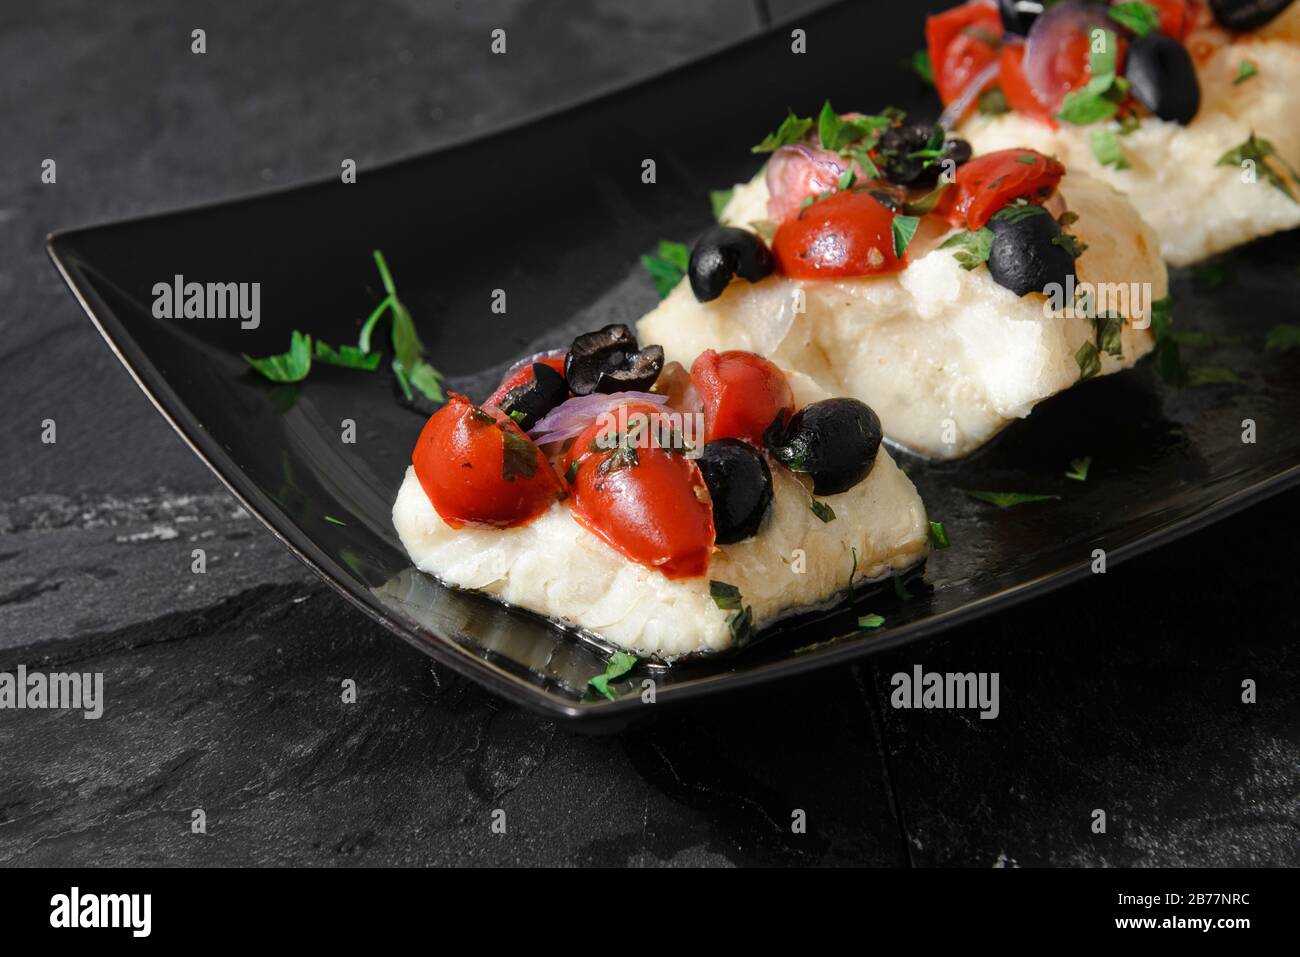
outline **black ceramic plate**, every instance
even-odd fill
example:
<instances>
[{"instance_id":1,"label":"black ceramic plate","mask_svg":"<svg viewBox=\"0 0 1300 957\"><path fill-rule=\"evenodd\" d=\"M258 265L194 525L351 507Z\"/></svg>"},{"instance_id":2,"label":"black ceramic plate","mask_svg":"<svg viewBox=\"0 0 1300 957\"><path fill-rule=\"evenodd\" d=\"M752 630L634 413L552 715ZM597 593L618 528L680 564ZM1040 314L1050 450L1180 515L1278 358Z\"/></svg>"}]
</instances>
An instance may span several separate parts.
<instances>
[{"instance_id":1,"label":"black ceramic plate","mask_svg":"<svg viewBox=\"0 0 1300 957\"><path fill-rule=\"evenodd\" d=\"M708 192L749 176L756 165L747 148L790 107L809 114L829 95L840 108L874 109L888 102L934 116L926 91L899 65L920 42L925 4L844 5L802 19L809 53L791 54L788 27L666 75L492 136L362 174L355 186L330 182L168 215L57 234L48 243L56 264L103 335L168 420L248 507L325 580L404 639L514 701L585 726L614 726L651 712L636 696L584 702L583 686L604 668L600 651L529 616L445 587L411 570L390 523L390 508L423 419L397 404L389 375L318 367L301 386L273 386L246 373L240 355L282 352L294 327L335 343L353 341L360 322L380 296L370 250L384 250L436 364L459 389L481 397L506 363L530 351L568 342L573 330L639 318L656 299L636 260L662 237L688 240L710 223ZM945 521L953 545L934 554L905 601L891 590L861 596L853 609L792 623L745 651L676 666L657 675L660 705L838 663L927 635L1088 573L1094 547L1115 563L1283 488L1300 476L1300 359L1261 347L1271 324L1293 318L1300 243L1294 233L1259 242L1215 263L1217 271L1174 275L1178 325L1213 338L1183 349L1192 364L1233 369L1240 383L1169 390L1147 367L1085 384L1043 405L974 459L953 466L906 462L934 518ZM153 286L178 274L197 281L260 282L262 324L245 332L236 321L153 319ZM958 488L1047 492L1061 499L1002 511L969 499ZM855 617L867 610L883 613L887 624L871 634L853 634ZM1063 477L1072 458L1094 460L1086 483ZM641 161L656 158L658 184L641 183ZM506 316L489 309L496 288L508 290ZM339 441L344 418L357 422L358 442ZM1243 419L1253 419L1258 441L1243 443ZM1185 560L1240 560L1240 556L1188 556Z\"/></svg>"}]
</instances>

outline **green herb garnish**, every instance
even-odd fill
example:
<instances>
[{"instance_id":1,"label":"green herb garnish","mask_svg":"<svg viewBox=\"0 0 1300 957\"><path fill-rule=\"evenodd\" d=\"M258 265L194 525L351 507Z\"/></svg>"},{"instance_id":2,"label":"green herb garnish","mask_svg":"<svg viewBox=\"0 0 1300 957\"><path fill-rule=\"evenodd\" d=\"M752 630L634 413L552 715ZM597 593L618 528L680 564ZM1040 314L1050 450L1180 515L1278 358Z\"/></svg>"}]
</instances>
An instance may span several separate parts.
<instances>
[{"instance_id":1,"label":"green herb garnish","mask_svg":"<svg viewBox=\"0 0 1300 957\"><path fill-rule=\"evenodd\" d=\"M710 200L714 217L718 222L722 222L722 213L734 194L734 189L729 189L725 190L716 190L710 192Z\"/></svg>"},{"instance_id":2,"label":"green herb garnish","mask_svg":"<svg viewBox=\"0 0 1300 957\"><path fill-rule=\"evenodd\" d=\"M1116 76L1117 40L1114 32L1106 30L1100 51L1095 49L1090 52L1090 66L1091 78L1085 86L1066 95L1057 116L1061 120L1077 125L1086 125L1114 117L1128 89L1128 82L1122 77Z\"/></svg>"},{"instance_id":3,"label":"green herb garnish","mask_svg":"<svg viewBox=\"0 0 1300 957\"><path fill-rule=\"evenodd\" d=\"M1272 351L1289 351L1300 348L1300 325L1286 323L1282 323L1271 328L1266 336L1265 349Z\"/></svg>"},{"instance_id":4,"label":"green herb garnish","mask_svg":"<svg viewBox=\"0 0 1300 957\"><path fill-rule=\"evenodd\" d=\"M1099 351L1092 341L1085 341L1075 353L1075 358L1080 370L1079 381L1084 381L1099 374L1101 370L1101 363Z\"/></svg>"},{"instance_id":5,"label":"green herb garnish","mask_svg":"<svg viewBox=\"0 0 1300 957\"><path fill-rule=\"evenodd\" d=\"M1239 375L1231 369L1223 367L1200 366L1188 368L1188 386L1235 384L1242 382Z\"/></svg>"},{"instance_id":6,"label":"green herb garnish","mask_svg":"<svg viewBox=\"0 0 1300 957\"><path fill-rule=\"evenodd\" d=\"M579 467L579 463L576 459L570 463L565 473L565 479L570 484L576 483Z\"/></svg>"},{"instance_id":7,"label":"green herb garnish","mask_svg":"<svg viewBox=\"0 0 1300 957\"><path fill-rule=\"evenodd\" d=\"M1000 87L995 86L980 94L977 101L977 111L983 115L1001 115L1010 112L1010 107L1005 95Z\"/></svg>"},{"instance_id":8,"label":"green herb garnish","mask_svg":"<svg viewBox=\"0 0 1300 957\"><path fill-rule=\"evenodd\" d=\"M992 504L1003 509L1022 504L1061 499L1059 495L1011 492L998 492L971 490L961 490L966 494L980 501Z\"/></svg>"},{"instance_id":9,"label":"green herb garnish","mask_svg":"<svg viewBox=\"0 0 1300 957\"><path fill-rule=\"evenodd\" d=\"M1271 141L1256 137L1253 130L1247 140L1238 146L1226 152L1215 164L1221 166L1240 166L1247 161L1253 161L1257 172L1265 178L1268 182L1294 202L1298 200L1282 176L1266 162L1271 158L1276 159L1295 182L1300 183L1300 175L1277 154Z\"/></svg>"},{"instance_id":10,"label":"green herb garnish","mask_svg":"<svg viewBox=\"0 0 1300 957\"><path fill-rule=\"evenodd\" d=\"M1123 317L1104 315L1096 317L1093 321L1096 335L1096 345L1099 352L1108 354L1114 357L1123 357L1122 342Z\"/></svg>"},{"instance_id":11,"label":"green herb garnish","mask_svg":"<svg viewBox=\"0 0 1300 957\"><path fill-rule=\"evenodd\" d=\"M913 53L910 60L910 67L913 73L929 86L935 86L933 69L928 50L920 49Z\"/></svg>"},{"instance_id":12,"label":"green herb garnish","mask_svg":"<svg viewBox=\"0 0 1300 957\"><path fill-rule=\"evenodd\" d=\"M770 133L758 144L751 148L752 153L768 153L773 152L782 146L792 144L803 140L813 125L813 119L804 117L797 117L791 110L776 131Z\"/></svg>"},{"instance_id":13,"label":"green herb garnish","mask_svg":"<svg viewBox=\"0 0 1300 957\"><path fill-rule=\"evenodd\" d=\"M686 274L689 263L689 249L682 243L660 240L656 253L640 256L640 263L650 275L660 299L665 298Z\"/></svg>"},{"instance_id":14,"label":"green herb garnish","mask_svg":"<svg viewBox=\"0 0 1300 957\"><path fill-rule=\"evenodd\" d=\"M710 596L718 608L724 610L737 610L743 608L743 599L739 588L732 584L716 580L710 580Z\"/></svg>"},{"instance_id":15,"label":"green herb garnish","mask_svg":"<svg viewBox=\"0 0 1300 957\"><path fill-rule=\"evenodd\" d=\"M1127 160L1122 147L1115 132L1108 129L1099 127L1089 132L1089 142L1093 155L1101 165L1112 167L1117 170L1127 169L1130 165Z\"/></svg>"},{"instance_id":16,"label":"green herb garnish","mask_svg":"<svg viewBox=\"0 0 1300 957\"><path fill-rule=\"evenodd\" d=\"M947 549L951 544L943 522L929 521L929 529L928 534L930 542L936 549Z\"/></svg>"},{"instance_id":17,"label":"green herb garnish","mask_svg":"<svg viewBox=\"0 0 1300 957\"><path fill-rule=\"evenodd\" d=\"M329 523L332 524L346 527L346 523L328 514L323 516L324 520Z\"/></svg>"},{"instance_id":18,"label":"green herb garnish","mask_svg":"<svg viewBox=\"0 0 1300 957\"><path fill-rule=\"evenodd\" d=\"M502 476L508 483L517 477L528 479L535 475L537 467L537 448L526 436L512 429L501 428L503 439L503 453Z\"/></svg>"},{"instance_id":19,"label":"green herb garnish","mask_svg":"<svg viewBox=\"0 0 1300 957\"><path fill-rule=\"evenodd\" d=\"M1072 460L1070 464L1070 470L1065 473L1065 477L1073 480L1082 482L1087 480L1092 459L1089 455L1081 458Z\"/></svg>"},{"instance_id":20,"label":"green herb garnish","mask_svg":"<svg viewBox=\"0 0 1300 957\"><path fill-rule=\"evenodd\" d=\"M293 329L289 349L286 353L257 358L242 354L247 363L256 371L271 381L285 383L298 382L304 379L310 371L312 358L312 337Z\"/></svg>"},{"instance_id":21,"label":"green herb garnish","mask_svg":"<svg viewBox=\"0 0 1300 957\"><path fill-rule=\"evenodd\" d=\"M423 359L425 349L416 329L412 316L397 294L390 270L381 251L373 250L373 257L380 274L387 296L377 313L386 308L391 317L390 339L394 353L393 370L408 400L412 398L412 387L434 402L441 403L447 401L441 386L443 376ZM363 351L369 351L370 329L364 327L357 347ZM372 326L373 313L367 324Z\"/></svg>"},{"instance_id":22,"label":"green herb garnish","mask_svg":"<svg viewBox=\"0 0 1300 957\"><path fill-rule=\"evenodd\" d=\"M810 498L809 503L810 510L824 523L828 523L836 519L836 515L832 507L824 502L814 498Z\"/></svg>"},{"instance_id":23,"label":"green herb garnish","mask_svg":"<svg viewBox=\"0 0 1300 957\"><path fill-rule=\"evenodd\" d=\"M1017 223L1026 219L1041 215L1051 215L1041 206L1020 200L1011 203L996 212L989 218L1010 223Z\"/></svg>"},{"instance_id":24,"label":"green herb garnish","mask_svg":"<svg viewBox=\"0 0 1300 957\"><path fill-rule=\"evenodd\" d=\"M639 660L634 656L623 652L614 652L607 661L605 671L589 679L588 687L597 694L601 695L610 700L616 700L616 696L609 688L609 683L622 677L632 670Z\"/></svg>"},{"instance_id":25,"label":"green herb garnish","mask_svg":"<svg viewBox=\"0 0 1300 957\"><path fill-rule=\"evenodd\" d=\"M1239 85L1254 76L1258 75L1258 69L1253 63L1247 60L1244 60L1240 62L1238 74L1233 81L1233 85Z\"/></svg>"},{"instance_id":26,"label":"green herb garnish","mask_svg":"<svg viewBox=\"0 0 1300 957\"><path fill-rule=\"evenodd\" d=\"M900 215L894 215L891 222L895 254L897 258L901 259L914 236L920 223L920 217Z\"/></svg>"},{"instance_id":27,"label":"green herb garnish","mask_svg":"<svg viewBox=\"0 0 1300 957\"><path fill-rule=\"evenodd\" d=\"M318 339L314 344L314 359L323 363L347 368L373 371L378 365L382 357L380 353L364 351L357 347L344 344L337 349Z\"/></svg>"},{"instance_id":28,"label":"green herb garnish","mask_svg":"<svg viewBox=\"0 0 1300 957\"><path fill-rule=\"evenodd\" d=\"M1124 2L1113 5L1108 11L1110 18L1127 28L1138 37L1143 37L1160 27L1160 11L1152 4L1144 2Z\"/></svg>"},{"instance_id":29,"label":"green herb garnish","mask_svg":"<svg viewBox=\"0 0 1300 957\"><path fill-rule=\"evenodd\" d=\"M874 613L862 616L858 618L858 627L865 629L874 629L878 628L884 624L885 620L883 616Z\"/></svg>"},{"instance_id":30,"label":"green herb garnish","mask_svg":"<svg viewBox=\"0 0 1300 957\"><path fill-rule=\"evenodd\" d=\"M743 605L743 599L738 586L715 580L710 580L710 595L719 609L735 612L728 618L728 625L734 639L738 645L744 645L752 635L752 607Z\"/></svg>"},{"instance_id":31,"label":"green herb garnish","mask_svg":"<svg viewBox=\"0 0 1300 957\"><path fill-rule=\"evenodd\" d=\"M982 227L978 230L958 233L941 244L940 248L954 248L953 257L964 270L971 270L988 261L994 233L987 227Z\"/></svg>"}]
</instances>

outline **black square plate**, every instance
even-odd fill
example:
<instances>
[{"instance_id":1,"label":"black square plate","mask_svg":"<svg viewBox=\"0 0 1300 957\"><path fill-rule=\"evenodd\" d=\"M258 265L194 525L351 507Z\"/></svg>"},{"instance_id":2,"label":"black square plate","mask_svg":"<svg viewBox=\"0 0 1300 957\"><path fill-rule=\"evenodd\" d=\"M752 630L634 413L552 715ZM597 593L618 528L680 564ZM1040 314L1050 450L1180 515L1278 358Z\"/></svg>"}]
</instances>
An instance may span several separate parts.
<instances>
[{"instance_id":1,"label":"black square plate","mask_svg":"<svg viewBox=\"0 0 1300 957\"><path fill-rule=\"evenodd\" d=\"M567 343L574 329L639 318L656 300L636 260L661 238L689 240L710 223L708 192L753 174L749 146L791 107L808 115L829 95L839 107L872 110L889 102L934 117L935 104L900 64L921 40L926 4L845 4L801 19L809 52L794 55L785 27L682 69L482 139L361 173L356 185L328 182L172 214L55 234L50 255L95 324L161 412L246 506L327 582L401 637L515 702L587 727L611 728L651 712L634 693L615 701L583 701L585 682L604 668L600 651L528 615L446 588L411 569L390 522L390 508L423 420L397 404L389 375L319 367L299 386L273 386L248 374L239 355L282 352L294 327L334 343L349 342L379 296L371 249L383 249L435 362L457 388L480 398L506 363L532 350ZM906 600L893 592L862 595L853 608L790 623L748 650L674 667L656 675L660 705L846 661L907 642L1087 574L1095 547L1113 564L1293 483L1300 474L1300 357L1262 349L1269 326L1294 317L1300 241L1291 233L1253 244L1215 262L1215 272L1178 272L1173 277L1178 327L1208 334L1183 348L1193 364L1233 369L1240 382L1170 390L1147 367L1088 383L1045 404L970 461L938 467L905 460L934 518L945 521L953 547L934 554ZM178 274L200 282L260 282L262 324L246 331L234 320L153 319L153 286ZM1001 511L963 496L961 487L1059 494L1059 500ZM854 635L855 616L867 610L885 614L884 628ZM1087 483L1064 478L1072 458L1094 460ZM657 159L658 184L641 183L642 159ZM491 312L492 290L507 289L507 315ZM357 443L339 441L344 418L357 423ZM1255 422L1256 442L1242 442L1245 419Z\"/></svg>"}]
</instances>

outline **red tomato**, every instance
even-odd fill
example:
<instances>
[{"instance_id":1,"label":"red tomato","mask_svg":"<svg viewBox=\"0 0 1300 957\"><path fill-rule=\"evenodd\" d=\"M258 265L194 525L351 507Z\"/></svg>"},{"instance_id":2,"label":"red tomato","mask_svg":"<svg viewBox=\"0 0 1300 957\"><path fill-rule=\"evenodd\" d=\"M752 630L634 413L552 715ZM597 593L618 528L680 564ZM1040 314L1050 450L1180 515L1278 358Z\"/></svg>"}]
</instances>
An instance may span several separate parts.
<instances>
[{"instance_id":1,"label":"red tomato","mask_svg":"<svg viewBox=\"0 0 1300 957\"><path fill-rule=\"evenodd\" d=\"M1158 8L1160 19L1159 28L1161 32L1180 42L1184 40L1192 24L1192 19L1189 12L1187 0L1147 0Z\"/></svg>"},{"instance_id":2,"label":"red tomato","mask_svg":"<svg viewBox=\"0 0 1300 957\"><path fill-rule=\"evenodd\" d=\"M1022 198L1039 205L1052 195L1065 171L1064 166L1056 160L1030 149L1010 149L977 156L956 170L957 197L953 215L957 222L965 221L969 229L976 230L983 226L993 214L1015 199Z\"/></svg>"},{"instance_id":3,"label":"red tomato","mask_svg":"<svg viewBox=\"0 0 1300 957\"><path fill-rule=\"evenodd\" d=\"M704 478L695 462L677 451L661 448L653 440L652 424L665 422L662 410L650 404L633 402L622 405L623 425L637 437L629 441L612 423L598 420L576 438L567 456L567 464L578 463L570 484L574 517L587 529L632 561L660 570L667 578L686 578L706 575L715 542L712 505ZM603 436L609 445L628 444L634 451L634 458L624 450L592 447Z\"/></svg>"},{"instance_id":4,"label":"red tomato","mask_svg":"<svg viewBox=\"0 0 1300 957\"><path fill-rule=\"evenodd\" d=\"M485 402L484 406L497 406L507 393L512 389L520 385L531 381L533 377L532 366L536 364L542 364L550 367L563 376L565 355L562 353L557 356L542 357L522 365L506 376L499 387Z\"/></svg>"},{"instance_id":5,"label":"red tomato","mask_svg":"<svg viewBox=\"0 0 1300 957\"><path fill-rule=\"evenodd\" d=\"M814 203L780 225L776 231L772 247L778 268L786 275L795 278L834 278L893 272L903 269L906 260L895 255L892 228L893 213L867 192L844 191Z\"/></svg>"},{"instance_id":6,"label":"red tomato","mask_svg":"<svg viewBox=\"0 0 1300 957\"><path fill-rule=\"evenodd\" d=\"M998 58L998 47L1004 30L996 4L974 1L927 18L926 25L927 45L937 90L944 105L959 97L973 77Z\"/></svg>"},{"instance_id":7,"label":"red tomato","mask_svg":"<svg viewBox=\"0 0 1300 957\"><path fill-rule=\"evenodd\" d=\"M511 527L528 523L562 495L564 488L544 455L513 420L496 409L477 409L466 397L453 393L445 406L432 415L421 432L412 456L416 476L435 510L449 526Z\"/></svg>"},{"instance_id":8,"label":"red tomato","mask_svg":"<svg viewBox=\"0 0 1300 957\"><path fill-rule=\"evenodd\" d=\"M764 433L780 415L787 420L795 411L794 398L785 374L772 362L751 352L727 351L720 354L709 348L698 356L691 368L691 379L703 400L706 442L724 438L740 438L762 449Z\"/></svg>"},{"instance_id":9,"label":"red tomato","mask_svg":"<svg viewBox=\"0 0 1300 957\"><path fill-rule=\"evenodd\" d=\"M1024 43L1009 43L1003 47L1000 55L999 84L1010 108L1019 113L1041 121L1053 128L1058 127L1050 109L1039 98L1025 76L1023 67Z\"/></svg>"}]
</instances>

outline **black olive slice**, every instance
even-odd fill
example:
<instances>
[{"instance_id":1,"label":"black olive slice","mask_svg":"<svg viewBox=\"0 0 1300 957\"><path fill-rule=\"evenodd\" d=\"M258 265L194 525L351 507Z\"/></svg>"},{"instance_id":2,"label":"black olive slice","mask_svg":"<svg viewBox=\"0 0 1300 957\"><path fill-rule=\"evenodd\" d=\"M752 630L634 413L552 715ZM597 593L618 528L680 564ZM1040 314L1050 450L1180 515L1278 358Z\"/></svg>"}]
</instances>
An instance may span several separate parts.
<instances>
[{"instance_id":1,"label":"black olive slice","mask_svg":"<svg viewBox=\"0 0 1300 957\"><path fill-rule=\"evenodd\" d=\"M1034 21L1044 10L1049 0L999 0L999 9L1004 31L1026 37L1030 27Z\"/></svg>"},{"instance_id":2,"label":"black olive slice","mask_svg":"<svg viewBox=\"0 0 1300 957\"><path fill-rule=\"evenodd\" d=\"M729 438L708 442L697 461L709 490L713 508L713 517L717 544L728 544L744 540L756 534L773 500L772 476L769 467L762 454L746 442Z\"/></svg>"},{"instance_id":3,"label":"black olive slice","mask_svg":"<svg viewBox=\"0 0 1300 957\"><path fill-rule=\"evenodd\" d=\"M809 473L814 480L814 493L818 495L837 494L848 490L866 477L874 466L882 438L881 422L875 412L861 401L849 398L833 398L813 403L796 412L779 443L771 449L775 458L792 470Z\"/></svg>"},{"instance_id":4,"label":"black olive slice","mask_svg":"<svg viewBox=\"0 0 1300 957\"><path fill-rule=\"evenodd\" d=\"M1057 222L1047 211L1036 207L1012 207L1019 213L1011 218L996 214L988 224L994 235L990 248L988 267L994 281L1021 297L1032 292L1044 292L1050 284L1059 284L1064 289L1068 277L1074 274L1074 257L1060 241L1062 230Z\"/></svg>"},{"instance_id":5,"label":"black olive slice","mask_svg":"<svg viewBox=\"0 0 1300 957\"><path fill-rule=\"evenodd\" d=\"M536 422L569 397L569 389L564 377L548 364L536 363L532 365L532 379L506 392L498 405L502 411L515 417L523 431L530 430Z\"/></svg>"},{"instance_id":6,"label":"black olive slice","mask_svg":"<svg viewBox=\"0 0 1300 957\"><path fill-rule=\"evenodd\" d=\"M691 251L688 268L691 289L698 301L707 302L720 296L734 275L751 282L757 282L771 273L774 267L774 260L769 249L760 237L749 231L733 227L715 227L698 240Z\"/></svg>"},{"instance_id":7,"label":"black olive slice","mask_svg":"<svg viewBox=\"0 0 1300 957\"><path fill-rule=\"evenodd\" d=\"M1210 0L1210 6L1217 22L1228 30L1245 31L1256 29L1266 24L1286 9L1292 0Z\"/></svg>"},{"instance_id":8,"label":"black olive slice","mask_svg":"<svg viewBox=\"0 0 1300 957\"><path fill-rule=\"evenodd\" d=\"M1125 76L1130 81L1132 96L1159 118L1186 125L1197 115L1200 103L1200 88L1195 67L1187 50L1181 43L1160 33L1151 33L1144 37L1134 39L1130 44L1125 67Z\"/></svg>"},{"instance_id":9,"label":"black olive slice","mask_svg":"<svg viewBox=\"0 0 1300 957\"><path fill-rule=\"evenodd\" d=\"M574 395L628 391L647 391L657 379L663 367L664 357L662 347L653 345L641 350L634 335L627 325L611 323L600 330L576 337L565 358L565 378Z\"/></svg>"},{"instance_id":10,"label":"black olive slice","mask_svg":"<svg viewBox=\"0 0 1300 957\"><path fill-rule=\"evenodd\" d=\"M972 157L972 149L967 141L955 138L947 139L941 126L922 123L913 123L887 129L881 136L877 145L878 166L885 178L894 183L906 186L933 185L951 160L954 165L961 165Z\"/></svg>"}]
</instances>

